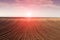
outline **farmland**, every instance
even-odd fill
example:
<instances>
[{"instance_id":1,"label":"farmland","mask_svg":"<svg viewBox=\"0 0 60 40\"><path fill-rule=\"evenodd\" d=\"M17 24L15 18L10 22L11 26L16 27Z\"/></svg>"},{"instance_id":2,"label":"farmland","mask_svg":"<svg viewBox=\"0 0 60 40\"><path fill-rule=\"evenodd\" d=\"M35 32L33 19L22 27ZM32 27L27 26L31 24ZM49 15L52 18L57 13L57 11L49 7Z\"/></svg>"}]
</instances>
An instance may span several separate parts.
<instances>
[{"instance_id":1,"label":"farmland","mask_svg":"<svg viewBox=\"0 0 60 40\"><path fill-rule=\"evenodd\" d=\"M60 40L60 18L0 18L0 40Z\"/></svg>"}]
</instances>

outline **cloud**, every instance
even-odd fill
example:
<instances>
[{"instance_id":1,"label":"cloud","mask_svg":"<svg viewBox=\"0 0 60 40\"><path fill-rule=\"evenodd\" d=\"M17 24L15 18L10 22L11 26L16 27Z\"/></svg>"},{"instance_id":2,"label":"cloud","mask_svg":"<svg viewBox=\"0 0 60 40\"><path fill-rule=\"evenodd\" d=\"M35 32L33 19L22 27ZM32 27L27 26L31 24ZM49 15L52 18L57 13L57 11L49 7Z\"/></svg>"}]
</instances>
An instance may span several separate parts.
<instances>
[{"instance_id":1,"label":"cloud","mask_svg":"<svg viewBox=\"0 0 60 40\"><path fill-rule=\"evenodd\" d=\"M48 5L53 5L53 1L49 0L17 0L15 1L19 4L23 3L21 4L32 5L38 5L42 6L43 5L48 6L46 5L50 6Z\"/></svg>"},{"instance_id":2,"label":"cloud","mask_svg":"<svg viewBox=\"0 0 60 40\"><path fill-rule=\"evenodd\" d=\"M15 0L16 3L14 4L19 6L23 5L21 6L33 7L51 7L56 8L60 8L60 6L55 5L53 1L54 0Z\"/></svg>"},{"instance_id":3,"label":"cloud","mask_svg":"<svg viewBox=\"0 0 60 40\"><path fill-rule=\"evenodd\" d=\"M0 0L0 2L5 3L12 3L16 1L14 0Z\"/></svg>"},{"instance_id":4,"label":"cloud","mask_svg":"<svg viewBox=\"0 0 60 40\"><path fill-rule=\"evenodd\" d=\"M0 6L3 5L4 7L4 5L8 6L9 5L16 6L16 5L21 6L21 5L25 6L29 6L34 7L34 6L45 7L56 7L58 6L54 4L52 0L0 0ZM7 4L8 4L8 5L7 5Z\"/></svg>"}]
</instances>

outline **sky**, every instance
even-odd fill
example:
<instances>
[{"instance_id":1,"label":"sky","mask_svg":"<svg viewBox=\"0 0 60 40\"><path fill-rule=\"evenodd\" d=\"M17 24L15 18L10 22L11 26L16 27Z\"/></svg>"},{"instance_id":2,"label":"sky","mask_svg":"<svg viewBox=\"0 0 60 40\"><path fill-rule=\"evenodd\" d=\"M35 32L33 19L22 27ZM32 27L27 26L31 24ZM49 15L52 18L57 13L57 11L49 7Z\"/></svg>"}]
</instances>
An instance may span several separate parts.
<instances>
[{"instance_id":1,"label":"sky","mask_svg":"<svg viewBox=\"0 0 60 40\"><path fill-rule=\"evenodd\" d=\"M0 17L60 17L60 0L0 0Z\"/></svg>"},{"instance_id":2,"label":"sky","mask_svg":"<svg viewBox=\"0 0 60 40\"><path fill-rule=\"evenodd\" d=\"M60 5L60 0L53 0L54 4L56 5Z\"/></svg>"}]
</instances>

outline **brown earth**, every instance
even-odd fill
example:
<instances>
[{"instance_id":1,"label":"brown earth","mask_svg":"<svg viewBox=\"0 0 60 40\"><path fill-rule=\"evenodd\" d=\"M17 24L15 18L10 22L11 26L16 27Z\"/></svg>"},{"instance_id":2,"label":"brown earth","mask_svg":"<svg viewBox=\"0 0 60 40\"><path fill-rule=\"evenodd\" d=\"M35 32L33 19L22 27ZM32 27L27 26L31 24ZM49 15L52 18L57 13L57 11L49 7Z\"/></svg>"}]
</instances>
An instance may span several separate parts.
<instances>
[{"instance_id":1,"label":"brown earth","mask_svg":"<svg viewBox=\"0 0 60 40\"><path fill-rule=\"evenodd\" d=\"M0 18L0 40L60 40L60 18L17 18L19 19L15 18L9 18L11 19L7 18Z\"/></svg>"}]
</instances>

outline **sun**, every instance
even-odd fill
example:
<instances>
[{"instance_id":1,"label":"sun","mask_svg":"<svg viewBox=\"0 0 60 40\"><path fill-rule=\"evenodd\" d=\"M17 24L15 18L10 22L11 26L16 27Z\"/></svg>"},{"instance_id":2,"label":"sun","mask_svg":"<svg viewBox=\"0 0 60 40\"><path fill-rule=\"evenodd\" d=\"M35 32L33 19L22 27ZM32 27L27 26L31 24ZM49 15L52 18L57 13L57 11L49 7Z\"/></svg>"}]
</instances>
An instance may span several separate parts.
<instances>
[{"instance_id":1,"label":"sun","mask_svg":"<svg viewBox=\"0 0 60 40\"><path fill-rule=\"evenodd\" d=\"M31 13L27 13L27 17L31 17L33 15Z\"/></svg>"},{"instance_id":2,"label":"sun","mask_svg":"<svg viewBox=\"0 0 60 40\"><path fill-rule=\"evenodd\" d=\"M32 13L31 12L27 12L26 16L28 17L32 17Z\"/></svg>"}]
</instances>

